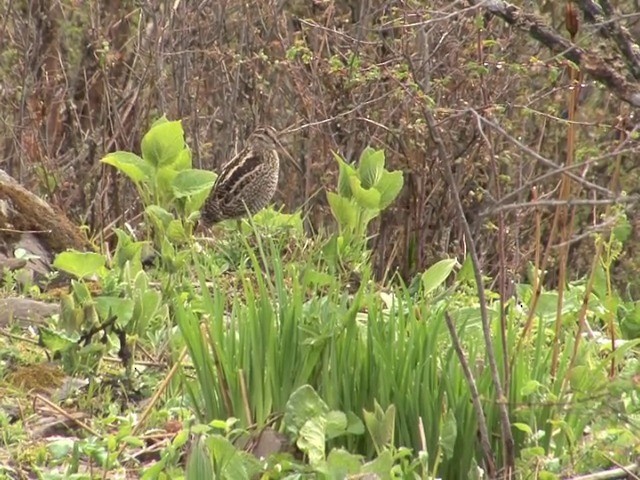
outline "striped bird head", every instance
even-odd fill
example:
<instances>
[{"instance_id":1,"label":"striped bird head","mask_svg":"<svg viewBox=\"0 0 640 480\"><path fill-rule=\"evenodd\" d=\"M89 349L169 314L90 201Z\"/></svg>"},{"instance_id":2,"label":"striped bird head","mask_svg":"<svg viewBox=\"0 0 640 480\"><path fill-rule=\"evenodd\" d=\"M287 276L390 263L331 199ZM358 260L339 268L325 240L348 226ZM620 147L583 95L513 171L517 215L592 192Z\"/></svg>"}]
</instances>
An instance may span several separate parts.
<instances>
[{"instance_id":1,"label":"striped bird head","mask_svg":"<svg viewBox=\"0 0 640 480\"><path fill-rule=\"evenodd\" d=\"M277 131L273 128L269 126L264 126L256 129L250 136L248 140L248 143L255 148L269 150L273 150L279 148L283 148L278 138L279 136Z\"/></svg>"},{"instance_id":2,"label":"striped bird head","mask_svg":"<svg viewBox=\"0 0 640 480\"><path fill-rule=\"evenodd\" d=\"M302 174L303 172L297 161L293 159L293 158L287 150L282 144L280 139L281 135L273 128L269 126L263 126L256 129L249 137L248 142L253 148L264 150L280 150L288 161Z\"/></svg>"}]
</instances>

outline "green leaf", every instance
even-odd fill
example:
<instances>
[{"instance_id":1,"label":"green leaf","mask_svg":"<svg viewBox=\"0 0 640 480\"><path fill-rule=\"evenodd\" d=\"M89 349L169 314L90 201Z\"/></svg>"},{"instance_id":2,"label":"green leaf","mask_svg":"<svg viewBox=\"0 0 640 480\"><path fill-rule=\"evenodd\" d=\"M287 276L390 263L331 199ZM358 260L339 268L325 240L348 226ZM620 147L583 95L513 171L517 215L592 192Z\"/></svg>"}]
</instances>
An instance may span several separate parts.
<instances>
[{"instance_id":1,"label":"green leaf","mask_svg":"<svg viewBox=\"0 0 640 480\"><path fill-rule=\"evenodd\" d=\"M153 174L150 165L137 155L131 152L117 151L106 155L100 162L110 165L114 167L127 176L135 183L148 183L152 177Z\"/></svg>"},{"instance_id":2,"label":"green leaf","mask_svg":"<svg viewBox=\"0 0 640 480\"><path fill-rule=\"evenodd\" d=\"M529 380L524 384L520 390L520 395L524 397L531 395L540 391L543 385L536 380Z\"/></svg>"},{"instance_id":3,"label":"green leaf","mask_svg":"<svg viewBox=\"0 0 640 480\"><path fill-rule=\"evenodd\" d=\"M74 447L74 440L70 438L61 438L63 439L56 440L48 444L47 447L51 455L54 460L62 460L66 457L72 454Z\"/></svg>"},{"instance_id":4,"label":"green leaf","mask_svg":"<svg viewBox=\"0 0 640 480\"><path fill-rule=\"evenodd\" d=\"M457 434L457 422L452 410L448 410L442 421L439 443L443 452L447 458L452 459L454 454L454 450ZM470 448L475 445L475 439L472 439L468 446Z\"/></svg>"},{"instance_id":5,"label":"green leaf","mask_svg":"<svg viewBox=\"0 0 640 480\"><path fill-rule=\"evenodd\" d=\"M312 418L325 415L329 412L329 408L310 385L303 385L293 392L286 404L284 417L283 421L287 431L295 437L298 436L299 431L307 421Z\"/></svg>"},{"instance_id":6,"label":"green leaf","mask_svg":"<svg viewBox=\"0 0 640 480\"><path fill-rule=\"evenodd\" d=\"M83 307L76 307L73 295L69 294L63 294L60 299L60 321L58 326L67 333L78 332L83 324L84 316Z\"/></svg>"},{"instance_id":7,"label":"green leaf","mask_svg":"<svg viewBox=\"0 0 640 480\"><path fill-rule=\"evenodd\" d=\"M186 466L185 479L189 480L212 479L216 477L214 473L211 455L201 437L193 444L193 445L189 454Z\"/></svg>"},{"instance_id":8,"label":"green leaf","mask_svg":"<svg viewBox=\"0 0 640 480\"><path fill-rule=\"evenodd\" d=\"M347 420L347 416L343 412L334 410L329 412L326 416L326 424L325 428L326 434L326 439L329 440L345 434L348 425Z\"/></svg>"},{"instance_id":9,"label":"green leaf","mask_svg":"<svg viewBox=\"0 0 640 480\"><path fill-rule=\"evenodd\" d=\"M130 236L130 235L121 229L116 228L114 231L118 239L114 256L114 265L123 269L127 261L136 263L139 268L141 268L141 256L144 248L149 246L151 242L145 241L134 241Z\"/></svg>"},{"instance_id":10,"label":"green leaf","mask_svg":"<svg viewBox=\"0 0 640 480\"><path fill-rule=\"evenodd\" d=\"M217 176L215 173L207 170L190 169L179 172L173 179L172 184L172 188L175 198L181 198L198 194L204 191L210 191L214 184Z\"/></svg>"},{"instance_id":11,"label":"green leaf","mask_svg":"<svg viewBox=\"0 0 640 480\"><path fill-rule=\"evenodd\" d=\"M375 189L366 189L362 187L360 179L356 176L350 176L349 181L353 196L360 207L372 210L377 210L381 200L381 196L379 191Z\"/></svg>"},{"instance_id":12,"label":"green leaf","mask_svg":"<svg viewBox=\"0 0 640 480\"><path fill-rule=\"evenodd\" d=\"M472 285L475 280L473 265L473 263L470 255L467 255L464 260L457 277L459 282Z\"/></svg>"},{"instance_id":13,"label":"green leaf","mask_svg":"<svg viewBox=\"0 0 640 480\"><path fill-rule=\"evenodd\" d=\"M106 319L111 315L115 315L121 326L126 325L132 318L134 307L133 299L110 296L100 296L96 298L96 308L101 318Z\"/></svg>"},{"instance_id":14,"label":"green leaf","mask_svg":"<svg viewBox=\"0 0 640 480\"><path fill-rule=\"evenodd\" d=\"M361 419L357 415L352 412L348 412L347 415L348 424L346 429L348 433L355 435L361 435L364 433L365 429L364 425Z\"/></svg>"},{"instance_id":15,"label":"green leaf","mask_svg":"<svg viewBox=\"0 0 640 480\"><path fill-rule=\"evenodd\" d=\"M220 435L214 434L207 437L207 444L209 451L213 454L214 476L197 478L217 478L228 479L249 480L260 470L260 464L256 458L249 454L238 449L228 440Z\"/></svg>"},{"instance_id":16,"label":"green leaf","mask_svg":"<svg viewBox=\"0 0 640 480\"><path fill-rule=\"evenodd\" d=\"M72 280L71 283L73 295L75 299L77 304L83 307L93 304L93 298L91 293L86 283L76 280Z\"/></svg>"},{"instance_id":17,"label":"green leaf","mask_svg":"<svg viewBox=\"0 0 640 480\"><path fill-rule=\"evenodd\" d=\"M322 416L316 416L306 421L300 430L298 439L296 443L299 448L308 455L310 466L317 466L325 459L325 446L326 440L325 431L326 419Z\"/></svg>"},{"instance_id":18,"label":"green leaf","mask_svg":"<svg viewBox=\"0 0 640 480\"><path fill-rule=\"evenodd\" d=\"M640 302L636 302L631 304L626 313L622 318L620 326L625 338L629 339L633 339L640 338Z\"/></svg>"},{"instance_id":19,"label":"green leaf","mask_svg":"<svg viewBox=\"0 0 640 480\"><path fill-rule=\"evenodd\" d=\"M349 199L352 195L349 180L350 176L356 176L357 174L356 170L344 160L341 156L334 152L331 152L338 163L339 167L338 188L338 194L343 197Z\"/></svg>"},{"instance_id":20,"label":"green leaf","mask_svg":"<svg viewBox=\"0 0 640 480\"><path fill-rule=\"evenodd\" d=\"M337 479L350 478L350 475L355 475L360 473L361 461L362 457L351 453L342 449L333 449L329 454L327 458L326 465L323 469L328 478L333 478Z\"/></svg>"},{"instance_id":21,"label":"green leaf","mask_svg":"<svg viewBox=\"0 0 640 480\"><path fill-rule=\"evenodd\" d=\"M424 295L427 295L443 284L452 272L458 263L455 259L443 259L430 267L428 270L423 273L421 277Z\"/></svg>"},{"instance_id":22,"label":"green leaf","mask_svg":"<svg viewBox=\"0 0 640 480\"><path fill-rule=\"evenodd\" d=\"M166 231L171 221L175 220L172 214L163 208L157 205L149 205L145 210L145 212L157 226L162 226Z\"/></svg>"},{"instance_id":23,"label":"green leaf","mask_svg":"<svg viewBox=\"0 0 640 480\"><path fill-rule=\"evenodd\" d=\"M335 277L325 272L324 272L311 268L305 271L303 279L303 284L306 286L317 289L317 288L332 285L336 281Z\"/></svg>"},{"instance_id":24,"label":"green leaf","mask_svg":"<svg viewBox=\"0 0 640 480\"><path fill-rule=\"evenodd\" d=\"M43 326L39 328L39 343L52 352L64 351L77 345L77 340L69 337L58 331L55 331Z\"/></svg>"},{"instance_id":25,"label":"green leaf","mask_svg":"<svg viewBox=\"0 0 640 480\"><path fill-rule=\"evenodd\" d=\"M181 151L176 160L174 164L172 165L175 170L179 172L192 169L192 153L190 148L189 148L185 144L185 148Z\"/></svg>"},{"instance_id":26,"label":"green leaf","mask_svg":"<svg viewBox=\"0 0 640 480\"><path fill-rule=\"evenodd\" d=\"M377 453L380 454L387 446L393 442L395 425L395 407L392 403L384 412L378 402L374 400L374 412L363 410L364 422L371 437Z\"/></svg>"},{"instance_id":27,"label":"green leaf","mask_svg":"<svg viewBox=\"0 0 640 480\"><path fill-rule=\"evenodd\" d=\"M166 232L167 236L170 241L177 243L183 242L187 242L188 238L187 233L183 225L181 220L175 219L168 224Z\"/></svg>"},{"instance_id":28,"label":"green leaf","mask_svg":"<svg viewBox=\"0 0 640 480\"><path fill-rule=\"evenodd\" d=\"M392 471L394 460L393 456L390 450L386 449L378 455L376 459L368 463L363 466L360 473L364 474L368 473L377 474L380 479L391 479L390 471Z\"/></svg>"},{"instance_id":29,"label":"green leaf","mask_svg":"<svg viewBox=\"0 0 640 480\"><path fill-rule=\"evenodd\" d=\"M134 310L134 318L136 323L135 328L136 329L131 331L140 335L144 335L149 324L160 307L162 298L160 292L153 290L148 290L136 295Z\"/></svg>"},{"instance_id":30,"label":"green leaf","mask_svg":"<svg viewBox=\"0 0 640 480\"><path fill-rule=\"evenodd\" d=\"M66 251L57 255L54 261L53 265L56 269L61 270L74 276L80 279L95 275L100 275L104 274L106 259L103 255L91 252Z\"/></svg>"},{"instance_id":31,"label":"green leaf","mask_svg":"<svg viewBox=\"0 0 640 480\"><path fill-rule=\"evenodd\" d=\"M165 167L177 162L181 153L185 149L184 136L184 132L180 121L167 121L162 123L158 123L150 129L144 137L141 144L142 156L145 161L157 168Z\"/></svg>"},{"instance_id":32,"label":"green leaf","mask_svg":"<svg viewBox=\"0 0 640 480\"><path fill-rule=\"evenodd\" d=\"M518 422L515 422L511 425L515 428L525 433L529 436L533 435L533 431L531 427L527 424Z\"/></svg>"},{"instance_id":33,"label":"green leaf","mask_svg":"<svg viewBox=\"0 0 640 480\"><path fill-rule=\"evenodd\" d=\"M384 171L380 179L374 188L380 193L380 201L378 205L379 210L383 210L389 206L396 199L403 187L403 175L401 171L396 171L392 172Z\"/></svg>"},{"instance_id":34,"label":"green leaf","mask_svg":"<svg viewBox=\"0 0 640 480\"><path fill-rule=\"evenodd\" d=\"M172 185L179 172L171 166L165 166L157 170L157 186L158 190L157 192L160 204L165 207L175 199Z\"/></svg>"},{"instance_id":35,"label":"green leaf","mask_svg":"<svg viewBox=\"0 0 640 480\"><path fill-rule=\"evenodd\" d=\"M385 154L383 150L375 150L368 146L362 153L359 160L358 173L363 188L369 189L375 186L380 180L384 172Z\"/></svg>"},{"instance_id":36,"label":"green leaf","mask_svg":"<svg viewBox=\"0 0 640 480\"><path fill-rule=\"evenodd\" d=\"M153 122L149 129L150 130L159 125L169 122L169 121L166 116L166 114L163 114L162 116Z\"/></svg>"},{"instance_id":37,"label":"green leaf","mask_svg":"<svg viewBox=\"0 0 640 480\"><path fill-rule=\"evenodd\" d=\"M341 227L355 228L357 220L357 214L356 207L352 200L336 194L332 192L327 192L327 199L333 215L336 219Z\"/></svg>"}]
</instances>

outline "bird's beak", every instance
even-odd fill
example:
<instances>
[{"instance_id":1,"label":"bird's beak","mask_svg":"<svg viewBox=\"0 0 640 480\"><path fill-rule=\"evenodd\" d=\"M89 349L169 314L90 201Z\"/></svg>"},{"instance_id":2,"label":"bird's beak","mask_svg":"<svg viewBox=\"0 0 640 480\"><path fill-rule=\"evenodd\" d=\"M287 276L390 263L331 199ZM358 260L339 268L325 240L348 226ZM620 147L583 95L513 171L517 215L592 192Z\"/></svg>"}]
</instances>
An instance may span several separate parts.
<instances>
[{"instance_id":1,"label":"bird's beak","mask_svg":"<svg viewBox=\"0 0 640 480\"><path fill-rule=\"evenodd\" d=\"M305 175L298 161L295 160L288 151L283 145L280 141L277 141L279 147L284 156L298 171L301 175Z\"/></svg>"}]
</instances>

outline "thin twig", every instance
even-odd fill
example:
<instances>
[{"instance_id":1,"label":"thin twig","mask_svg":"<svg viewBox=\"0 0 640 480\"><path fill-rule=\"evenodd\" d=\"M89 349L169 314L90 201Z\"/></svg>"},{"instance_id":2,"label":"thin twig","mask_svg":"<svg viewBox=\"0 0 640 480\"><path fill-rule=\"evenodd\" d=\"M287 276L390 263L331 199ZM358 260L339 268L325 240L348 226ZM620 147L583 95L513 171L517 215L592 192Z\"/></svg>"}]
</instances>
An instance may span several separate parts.
<instances>
[{"instance_id":1,"label":"thin twig","mask_svg":"<svg viewBox=\"0 0 640 480\"><path fill-rule=\"evenodd\" d=\"M483 274L473 235L465 215L464 208L460 200L459 190L451 168L451 163L446 152L443 142L435 126L435 120L430 110L424 109L424 115L432 140L436 145L446 182L450 190L467 243L468 251L472 262L477 290L487 357L492 379L498 401L498 406L505 457L506 478L511 478L515 465L515 458L514 443L508 411L496 360L484 286Z\"/></svg>"},{"instance_id":2,"label":"thin twig","mask_svg":"<svg viewBox=\"0 0 640 480\"><path fill-rule=\"evenodd\" d=\"M481 447L485 458L487 473L490 478L495 478L496 473L496 469L494 457L489 437L488 429L476 381L470 368L466 357L463 350L453 321L448 312L445 311L444 316L446 325L449 331L452 340L453 346L461 365L466 380L469 386L473 405L476 412Z\"/></svg>"}]
</instances>

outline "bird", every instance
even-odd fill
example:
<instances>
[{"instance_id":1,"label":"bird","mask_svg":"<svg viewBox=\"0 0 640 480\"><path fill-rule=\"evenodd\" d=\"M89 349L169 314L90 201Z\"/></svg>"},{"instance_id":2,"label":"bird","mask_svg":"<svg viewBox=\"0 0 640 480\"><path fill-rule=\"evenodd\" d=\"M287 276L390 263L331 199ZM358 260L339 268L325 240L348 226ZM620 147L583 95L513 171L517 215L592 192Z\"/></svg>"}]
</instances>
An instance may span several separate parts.
<instances>
[{"instance_id":1,"label":"bird","mask_svg":"<svg viewBox=\"0 0 640 480\"><path fill-rule=\"evenodd\" d=\"M200 222L207 227L222 221L232 219L239 219L248 214L253 215L268 205L275 193L278 184L280 160L278 150L281 146L278 133L274 128L266 126L255 129L248 138L244 148L234 157L224 165L201 211ZM293 162L297 169L301 172L299 165L287 154L287 158Z\"/></svg>"}]
</instances>

